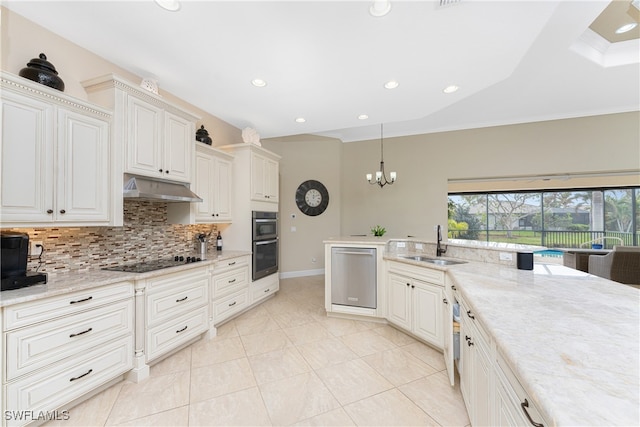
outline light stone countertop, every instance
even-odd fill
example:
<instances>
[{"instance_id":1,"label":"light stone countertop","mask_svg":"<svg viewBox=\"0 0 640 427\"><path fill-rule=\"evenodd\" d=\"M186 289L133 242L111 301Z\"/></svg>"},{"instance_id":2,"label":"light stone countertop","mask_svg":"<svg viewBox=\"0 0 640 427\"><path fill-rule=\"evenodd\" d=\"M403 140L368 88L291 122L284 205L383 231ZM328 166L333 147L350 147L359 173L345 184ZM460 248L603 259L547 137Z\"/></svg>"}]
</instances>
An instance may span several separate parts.
<instances>
[{"instance_id":1,"label":"light stone countertop","mask_svg":"<svg viewBox=\"0 0 640 427\"><path fill-rule=\"evenodd\" d=\"M390 240L384 237L366 236L343 236L341 237L335 237L329 238L323 241L324 244L344 244L367 245L385 245Z\"/></svg>"},{"instance_id":2,"label":"light stone countertop","mask_svg":"<svg viewBox=\"0 0 640 427\"><path fill-rule=\"evenodd\" d=\"M487 263L472 262L446 267L401 258L394 254L386 254L385 259L446 271L476 317L493 338L498 350L519 378L524 388L549 422L553 425L613 425L640 426L640 291L636 288L607 280L556 264L534 264L534 270L524 270Z\"/></svg>"},{"instance_id":3,"label":"light stone countertop","mask_svg":"<svg viewBox=\"0 0 640 427\"><path fill-rule=\"evenodd\" d=\"M209 253L207 259L199 262L186 264L144 273L134 273L100 270L75 271L49 275L47 284L39 284L19 289L0 292L0 308L21 303L73 292L107 285L120 282L141 280L157 276L209 265L225 260L247 255L252 255L250 251L224 251L220 253Z\"/></svg>"}]
</instances>

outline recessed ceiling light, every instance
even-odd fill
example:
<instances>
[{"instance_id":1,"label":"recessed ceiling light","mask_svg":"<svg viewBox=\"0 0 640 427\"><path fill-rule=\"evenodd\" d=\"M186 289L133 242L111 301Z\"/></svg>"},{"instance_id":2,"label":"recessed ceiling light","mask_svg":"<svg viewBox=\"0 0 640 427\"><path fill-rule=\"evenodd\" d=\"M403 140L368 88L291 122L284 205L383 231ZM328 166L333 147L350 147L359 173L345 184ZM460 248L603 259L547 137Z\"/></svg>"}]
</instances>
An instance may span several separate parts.
<instances>
[{"instance_id":1,"label":"recessed ceiling light","mask_svg":"<svg viewBox=\"0 0 640 427\"><path fill-rule=\"evenodd\" d=\"M392 80L385 83L384 86L387 89L394 89L398 87L399 85L398 81Z\"/></svg>"},{"instance_id":2,"label":"recessed ceiling light","mask_svg":"<svg viewBox=\"0 0 640 427\"><path fill-rule=\"evenodd\" d=\"M614 32L617 34L622 34L627 32L630 31L635 28L638 24L634 22L635 23L631 23L623 25L620 27Z\"/></svg>"},{"instance_id":3,"label":"recessed ceiling light","mask_svg":"<svg viewBox=\"0 0 640 427\"><path fill-rule=\"evenodd\" d=\"M381 17L387 14L391 9L391 5L390 0L375 0L370 7L369 11L372 16L377 17Z\"/></svg>"},{"instance_id":4,"label":"recessed ceiling light","mask_svg":"<svg viewBox=\"0 0 640 427\"><path fill-rule=\"evenodd\" d=\"M181 7L180 1L178 0L155 0L156 3L161 7L166 10L174 12L179 10Z\"/></svg>"},{"instance_id":5,"label":"recessed ceiling light","mask_svg":"<svg viewBox=\"0 0 640 427\"><path fill-rule=\"evenodd\" d=\"M361 120L365 120L369 118L369 116L365 114L362 114L358 116L358 119Z\"/></svg>"},{"instance_id":6,"label":"recessed ceiling light","mask_svg":"<svg viewBox=\"0 0 640 427\"><path fill-rule=\"evenodd\" d=\"M294 120L298 123L302 123L306 122L306 119L302 117L299 117Z\"/></svg>"},{"instance_id":7,"label":"recessed ceiling light","mask_svg":"<svg viewBox=\"0 0 640 427\"><path fill-rule=\"evenodd\" d=\"M446 87L443 89L443 92L449 94L449 93L453 93L457 91L458 91L459 87L455 85L451 85Z\"/></svg>"},{"instance_id":8,"label":"recessed ceiling light","mask_svg":"<svg viewBox=\"0 0 640 427\"><path fill-rule=\"evenodd\" d=\"M264 87L268 84L267 83L266 81L262 79L256 78L251 81L252 84L257 87Z\"/></svg>"}]
</instances>

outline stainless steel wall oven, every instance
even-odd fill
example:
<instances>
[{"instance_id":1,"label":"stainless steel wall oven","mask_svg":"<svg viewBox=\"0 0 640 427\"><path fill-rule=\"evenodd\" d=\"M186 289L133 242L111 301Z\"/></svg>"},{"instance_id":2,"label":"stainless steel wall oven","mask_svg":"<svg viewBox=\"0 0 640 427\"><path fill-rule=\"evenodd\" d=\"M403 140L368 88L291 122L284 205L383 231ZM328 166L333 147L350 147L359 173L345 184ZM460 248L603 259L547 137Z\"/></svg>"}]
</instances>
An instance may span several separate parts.
<instances>
[{"instance_id":1,"label":"stainless steel wall oven","mask_svg":"<svg viewBox=\"0 0 640 427\"><path fill-rule=\"evenodd\" d=\"M252 235L253 242L252 246L253 256L252 280L254 281L275 273L278 271L278 223L277 212L269 212L253 211L252 218Z\"/></svg>"}]
</instances>

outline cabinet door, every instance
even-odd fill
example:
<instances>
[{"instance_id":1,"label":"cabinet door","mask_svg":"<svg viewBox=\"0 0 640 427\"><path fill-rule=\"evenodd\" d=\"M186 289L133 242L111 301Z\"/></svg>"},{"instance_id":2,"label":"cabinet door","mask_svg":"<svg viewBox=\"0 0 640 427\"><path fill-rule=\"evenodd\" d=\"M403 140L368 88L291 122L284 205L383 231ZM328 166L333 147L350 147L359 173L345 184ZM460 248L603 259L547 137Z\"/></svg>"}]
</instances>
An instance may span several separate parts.
<instances>
[{"instance_id":1,"label":"cabinet door","mask_svg":"<svg viewBox=\"0 0 640 427\"><path fill-rule=\"evenodd\" d=\"M448 375L451 386L455 385L454 358L454 343L453 320L453 305L455 302L450 292L447 291L449 283L446 283L442 301L443 305L442 309L443 335L443 352ZM456 338L460 338L458 334Z\"/></svg>"},{"instance_id":2,"label":"cabinet door","mask_svg":"<svg viewBox=\"0 0 640 427\"><path fill-rule=\"evenodd\" d=\"M162 165L162 135L160 135L160 129L162 118L162 110L137 98L129 96L128 101L128 135L125 171L131 173L154 177L161 177L164 173L164 169Z\"/></svg>"},{"instance_id":3,"label":"cabinet door","mask_svg":"<svg viewBox=\"0 0 640 427\"><path fill-rule=\"evenodd\" d=\"M267 193L264 179L265 175L265 158L254 153L251 153L251 199L259 201L267 201Z\"/></svg>"},{"instance_id":4,"label":"cabinet door","mask_svg":"<svg viewBox=\"0 0 640 427\"><path fill-rule=\"evenodd\" d=\"M442 287L425 282L414 280L412 284L416 287L412 288L413 312L413 333L417 336L431 343L439 348L443 348L442 313Z\"/></svg>"},{"instance_id":5,"label":"cabinet door","mask_svg":"<svg viewBox=\"0 0 640 427\"><path fill-rule=\"evenodd\" d=\"M195 140L194 134L192 131L192 124L187 120L168 112L164 112L164 135L163 172L165 178L177 181L190 182L191 176L191 166Z\"/></svg>"},{"instance_id":6,"label":"cabinet door","mask_svg":"<svg viewBox=\"0 0 640 427\"><path fill-rule=\"evenodd\" d=\"M474 345L472 350L473 356L473 368L472 389L471 394L472 398L473 424L481 426L493 425L492 418L492 408L493 400L492 396L491 373L492 367L484 345L481 340L474 337Z\"/></svg>"},{"instance_id":7,"label":"cabinet door","mask_svg":"<svg viewBox=\"0 0 640 427\"><path fill-rule=\"evenodd\" d=\"M21 222L25 223L48 222L53 221L53 193L54 189L53 166L54 151L53 146L53 106L9 91L5 90L1 101L2 128L1 133L1 215L3 222Z\"/></svg>"},{"instance_id":8,"label":"cabinet door","mask_svg":"<svg viewBox=\"0 0 640 427\"><path fill-rule=\"evenodd\" d=\"M273 203L277 203L279 198L279 165L276 161L269 159L265 159L265 175L264 179L265 185L265 191L266 197L268 201Z\"/></svg>"},{"instance_id":9,"label":"cabinet door","mask_svg":"<svg viewBox=\"0 0 640 427\"><path fill-rule=\"evenodd\" d=\"M388 320L397 325L411 331L411 279L391 273L388 276Z\"/></svg>"},{"instance_id":10,"label":"cabinet door","mask_svg":"<svg viewBox=\"0 0 640 427\"><path fill-rule=\"evenodd\" d=\"M461 316L460 329L460 357L458 366L460 377L460 389L469 414L471 423L475 425L475 420L471 419L472 417L471 387L472 379L472 370L473 366L472 361L472 353L471 348L473 344L470 344L471 336L467 322L471 321L464 316ZM460 310L462 314L465 309L461 301L460 304Z\"/></svg>"},{"instance_id":11,"label":"cabinet door","mask_svg":"<svg viewBox=\"0 0 640 427\"><path fill-rule=\"evenodd\" d=\"M231 205L232 189L232 162L224 159L216 159L215 164L215 179L216 185L214 189L214 205L215 219L218 221L231 221L232 219Z\"/></svg>"},{"instance_id":12,"label":"cabinet door","mask_svg":"<svg viewBox=\"0 0 640 427\"><path fill-rule=\"evenodd\" d=\"M60 109L58 113L58 139L56 209L54 214L57 221L74 221L109 222L110 195L109 191L111 178L109 153L110 149L109 129L110 123L106 121L73 112Z\"/></svg>"},{"instance_id":13,"label":"cabinet door","mask_svg":"<svg viewBox=\"0 0 640 427\"><path fill-rule=\"evenodd\" d=\"M195 193L204 200L200 203L195 203L196 214L195 215L197 221L202 222L211 222L214 209L214 189L215 185L214 160L211 155L197 151L195 159L195 182L193 183Z\"/></svg>"}]
</instances>

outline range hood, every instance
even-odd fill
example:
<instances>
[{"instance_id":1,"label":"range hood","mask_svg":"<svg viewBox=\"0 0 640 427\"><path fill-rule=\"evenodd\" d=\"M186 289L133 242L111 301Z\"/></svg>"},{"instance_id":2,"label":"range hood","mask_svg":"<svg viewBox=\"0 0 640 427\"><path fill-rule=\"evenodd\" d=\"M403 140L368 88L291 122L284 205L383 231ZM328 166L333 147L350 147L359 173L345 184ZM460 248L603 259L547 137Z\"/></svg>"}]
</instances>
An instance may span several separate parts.
<instances>
[{"instance_id":1,"label":"range hood","mask_svg":"<svg viewBox=\"0 0 640 427\"><path fill-rule=\"evenodd\" d=\"M160 180L134 175L124 174L124 181L123 198L132 198L142 200L172 202L202 202L203 200L189 189L188 184Z\"/></svg>"}]
</instances>

